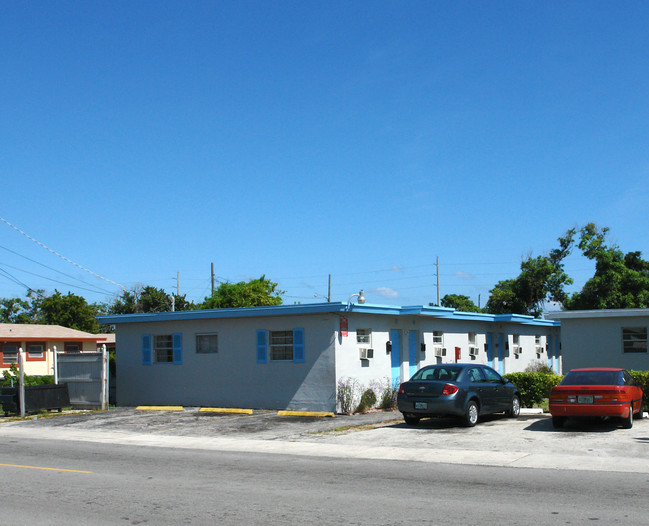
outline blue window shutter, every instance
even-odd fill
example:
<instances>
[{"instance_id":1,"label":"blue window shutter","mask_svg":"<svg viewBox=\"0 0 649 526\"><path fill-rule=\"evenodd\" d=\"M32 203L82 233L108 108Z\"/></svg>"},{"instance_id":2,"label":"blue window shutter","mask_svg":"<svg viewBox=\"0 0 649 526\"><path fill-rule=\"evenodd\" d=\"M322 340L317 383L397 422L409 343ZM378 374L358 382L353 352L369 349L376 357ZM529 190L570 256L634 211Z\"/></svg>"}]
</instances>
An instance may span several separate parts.
<instances>
[{"instance_id":1,"label":"blue window shutter","mask_svg":"<svg viewBox=\"0 0 649 526\"><path fill-rule=\"evenodd\" d=\"M257 330L257 363L267 363L267 332L264 330Z\"/></svg>"},{"instance_id":2,"label":"blue window shutter","mask_svg":"<svg viewBox=\"0 0 649 526\"><path fill-rule=\"evenodd\" d=\"M182 333L174 333L173 336L173 364L182 364Z\"/></svg>"},{"instance_id":3,"label":"blue window shutter","mask_svg":"<svg viewBox=\"0 0 649 526\"><path fill-rule=\"evenodd\" d=\"M152 365L152 340L151 335L145 334L142 338L142 365Z\"/></svg>"},{"instance_id":4,"label":"blue window shutter","mask_svg":"<svg viewBox=\"0 0 649 526\"><path fill-rule=\"evenodd\" d=\"M304 329L298 328L293 330L293 336L294 358L294 362L305 362Z\"/></svg>"}]
</instances>

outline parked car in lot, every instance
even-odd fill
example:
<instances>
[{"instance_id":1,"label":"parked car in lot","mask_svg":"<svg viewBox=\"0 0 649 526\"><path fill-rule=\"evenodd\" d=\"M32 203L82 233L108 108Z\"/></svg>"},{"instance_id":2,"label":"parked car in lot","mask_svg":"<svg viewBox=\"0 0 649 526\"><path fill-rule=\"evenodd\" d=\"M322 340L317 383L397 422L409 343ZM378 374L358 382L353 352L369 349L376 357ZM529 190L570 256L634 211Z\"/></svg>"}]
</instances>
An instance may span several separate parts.
<instances>
[{"instance_id":1,"label":"parked car in lot","mask_svg":"<svg viewBox=\"0 0 649 526\"><path fill-rule=\"evenodd\" d=\"M429 417L452 416L460 417L466 426L474 426L482 415L500 412L505 412L508 416L516 418L520 413L521 396L517 387L506 380L490 367L478 364L438 364L425 367L416 372L409 381L402 383L398 391L397 405L408 425L417 425L421 418Z\"/></svg>"},{"instance_id":2,"label":"parked car in lot","mask_svg":"<svg viewBox=\"0 0 649 526\"><path fill-rule=\"evenodd\" d=\"M623 428L633 428L633 418L643 418L643 393L641 388L636 385L628 371L617 368L584 368L570 370L564 377L560 384L551 390L549 401L549 409L552 416L552 423L555 428L561 428L567 418L578 417L616 417L622 419Z\"/></svg>"}]
</instances>

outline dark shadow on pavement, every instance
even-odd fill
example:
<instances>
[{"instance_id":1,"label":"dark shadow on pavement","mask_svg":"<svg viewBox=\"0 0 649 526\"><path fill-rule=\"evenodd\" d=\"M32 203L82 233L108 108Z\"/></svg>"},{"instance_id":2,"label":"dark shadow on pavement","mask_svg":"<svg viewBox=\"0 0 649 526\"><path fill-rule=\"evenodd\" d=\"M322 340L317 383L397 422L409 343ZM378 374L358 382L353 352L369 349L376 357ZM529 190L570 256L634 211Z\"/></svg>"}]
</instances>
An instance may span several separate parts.
<instances>
[{"instance_id":1,"label":"dark shadow on pavement","mask_svg":"<svg viewBox=\"0 0 649 526\"><path fill-rule=\"evenodd\" d=\"M598 417L592 418L569 418L564 422L563 427L557 429L553 427L551 418L550 416L537 420L524 429L528 431L563 433L575 432L584 433L609 433L615 431L621 427L621 421L612 418L604 419Z\"/></svg>"}]
</instances>

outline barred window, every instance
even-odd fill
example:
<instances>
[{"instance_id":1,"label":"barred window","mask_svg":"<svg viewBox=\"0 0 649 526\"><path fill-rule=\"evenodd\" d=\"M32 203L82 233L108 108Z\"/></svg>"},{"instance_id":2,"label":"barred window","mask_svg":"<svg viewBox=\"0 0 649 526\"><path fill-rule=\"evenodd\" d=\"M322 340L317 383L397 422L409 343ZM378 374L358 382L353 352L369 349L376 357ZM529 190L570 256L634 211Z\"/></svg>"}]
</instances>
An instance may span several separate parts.
<instances>
[{"instance_id":1,"label":"barred window","mask_svg":"<svg viewBox=\"0 0 649 526\"><path fill-rule=\"evenodd\" d=\"M371 329L357 329L356 331L356 335L357 343L371 345Z\"/></svg>"},{"instance_id":2,"label":"barred window","mask_svg":"<svg viewBox=\"0 0 649 526\"><path fill-rule=\"evenodd\" d=\"M270 356L271 360L281 361L282 360L293 360L293 333L292 329L287 331L270 331Z\"/></svg>"},{"instance_id":3,"label":"barred window","mask_svg":"<svg viewBox=\"0 0 649 526\"><path fill-rule=\"evenodd\" d=\"M623 350L624 353L647 353L647 327L634 327L632 328L622 328Z\"/></svg>"},{"instance_id":4,"label":"barred window","mask_svg":"<svg viewBox=\"0 0 649 526\"><path fill-rule=\"evenodd\" d=\"M215 332L210 334L196 334L196 353L218 353L218 336Z\"/></svg>"},{"instance_id":5,"label":"barred window","mask_svg":"<svg viewBox=\"0 0 649 526\"><path fill-rule=\"evenodd\" d=\"M166 362L170 363L173 362L173 335L155 335L153 339L154 339L154 357L156 362Z\"/></svg>"}]
</instances>

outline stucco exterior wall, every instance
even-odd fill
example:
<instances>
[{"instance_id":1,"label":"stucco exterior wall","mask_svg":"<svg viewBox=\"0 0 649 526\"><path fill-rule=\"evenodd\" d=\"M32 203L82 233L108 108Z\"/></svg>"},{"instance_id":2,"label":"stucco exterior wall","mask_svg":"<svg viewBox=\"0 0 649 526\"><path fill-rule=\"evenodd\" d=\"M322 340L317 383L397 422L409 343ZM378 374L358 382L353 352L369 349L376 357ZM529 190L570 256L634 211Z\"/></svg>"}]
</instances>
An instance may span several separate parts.
<instances>
[{"instance_id":1,"label":"stucco exterior wall","mask_svg":"<svg viewBox=\"0 0 649 526\"><path fill-rule=\"evenodd\" d=\"M622 328L627 327L649 327L649 315L646 316L612 317L575 318L561 318L561 329L565 372L572 368L587 367L619 367L631 370L649 370L649 353L623 353Z\"/></svg>"},{"instance_id":2,"label":"stucco exterior wall","mask_svg":"<svg viewBox=\"0 0 649 526\"><path fill-rule=\"evenodd\" d=\"M335 382L333 329L334 317L329 314L307 316L265 317L246 318L179 320L125 324L118 327L116 361L117 404L127 406L167 404L174 405L329 411L335 411ZM265 363L257 363L256 334L258 330L291 330L297 328L304 329L305 363L269 360ZM143 365L142 354L142 335L147 334L155 335L182 333L182 364L162 363ZM196 353L196 333L218 333L218 353Z\"/></svg>"}]
</instances>

